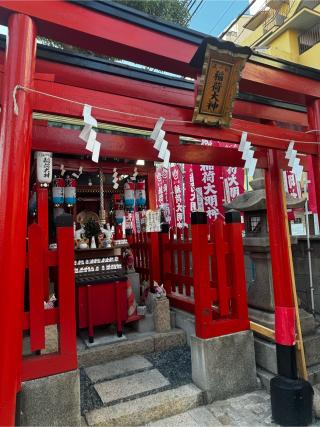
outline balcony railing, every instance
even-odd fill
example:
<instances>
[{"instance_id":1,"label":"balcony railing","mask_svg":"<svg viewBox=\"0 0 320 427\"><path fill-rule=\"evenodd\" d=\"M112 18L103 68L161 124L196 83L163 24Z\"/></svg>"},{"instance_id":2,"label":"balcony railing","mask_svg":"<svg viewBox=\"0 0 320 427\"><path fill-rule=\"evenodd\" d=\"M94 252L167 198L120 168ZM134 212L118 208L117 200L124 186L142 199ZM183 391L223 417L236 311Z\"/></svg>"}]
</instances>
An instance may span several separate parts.
<instances>
[{"instance_id":1,"label":"balcony railing","mask_svg":"<svg viewBox=\"0 0 320 427\"><path fill-rule=\"evenodd\" d=\"M300 55L306 51L311 48L320 41L320 23L318 23L308 30L302 33L298 36L299 48L299 53Z\"/></svg>"},{"instance_id":2,"label":"balcony railing","mask_svg":"<svg viewBox=\"0 0 320 427\"><path fill-rule=\"evenodd\" d=\"M268 17L266 19L264 23L264 33L266 33L270 31L273 27L278 27L282 25L287 17L289 13L291 7L291 3L288 1L281 1L283 2L278 1L277 6L270 3L269 9L267 9L268 13Z\"/></svg>"}]
</instances>

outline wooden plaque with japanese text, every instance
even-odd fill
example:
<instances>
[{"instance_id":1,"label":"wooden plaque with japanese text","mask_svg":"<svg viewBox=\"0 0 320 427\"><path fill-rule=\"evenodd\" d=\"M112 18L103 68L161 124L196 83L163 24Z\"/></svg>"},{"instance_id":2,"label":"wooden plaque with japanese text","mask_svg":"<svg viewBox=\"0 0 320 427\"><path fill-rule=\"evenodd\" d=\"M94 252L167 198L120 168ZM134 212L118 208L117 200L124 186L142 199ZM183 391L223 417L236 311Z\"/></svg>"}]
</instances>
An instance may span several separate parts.
<instances>
[{"instance_id":1,"label":"wooden plaque with japanese text","mask_svg":"<svg viewBox=\"0 0 320 427\"><path fill-rule=\"evenodd\" d=\"M238 91L238 83L240 79L240 73L246 62L246 57L228 52L222 52L212 45L208 45L206 49L202 72L201 76L199 80L198 91L196 97L196 103L193 116L193 122L197 123L201 123L214 126L229 126L232 115L233 103Z\"/></svg>"}]
</instances>

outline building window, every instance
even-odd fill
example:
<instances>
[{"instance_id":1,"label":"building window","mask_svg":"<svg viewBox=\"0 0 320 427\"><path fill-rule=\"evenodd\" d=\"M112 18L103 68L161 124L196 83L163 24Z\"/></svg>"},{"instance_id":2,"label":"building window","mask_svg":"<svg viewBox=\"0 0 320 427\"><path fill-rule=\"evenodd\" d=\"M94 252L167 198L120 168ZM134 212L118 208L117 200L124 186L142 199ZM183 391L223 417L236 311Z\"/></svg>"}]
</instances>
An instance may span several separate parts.
<instances>
[{"instance_id":1,"label":"building window","mask_svg":"<svg viewBox=\"0 0 320 427\"><path fill-rule=\"evenodd\" d=\"M300 55L306 51L311 48L320 41L320 22L312 27L308 30L302 33L298 36L299 48L299 53Z\"/></svg>"}]
</instances>

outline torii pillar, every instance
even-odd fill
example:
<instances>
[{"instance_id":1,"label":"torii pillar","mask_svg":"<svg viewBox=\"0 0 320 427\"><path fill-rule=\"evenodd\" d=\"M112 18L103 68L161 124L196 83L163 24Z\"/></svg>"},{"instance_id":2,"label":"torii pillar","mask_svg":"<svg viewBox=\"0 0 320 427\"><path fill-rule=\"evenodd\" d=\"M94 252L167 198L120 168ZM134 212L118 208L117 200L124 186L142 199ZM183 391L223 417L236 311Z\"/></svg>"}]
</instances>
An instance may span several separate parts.
<instances>
[{"instance_id":1,"label":"torii pillar","mask_svg":"<svg viewBox=\"0 0 320 427\"><path fill-rule=\"evenodd\" d=\"M20 14L12 14L9 19L8 26L8 32L1 100L0 149L0 192L1 196L0 211L0 321L1 328L0 349L0 425L13 426L15 422L16 393L20 387L20 376L22 357L22 338L23 304L26 251L27 215L31 148L32 112L29 94L21 90L17 91L16 97L19 110L17 116L14 111L13 95L16 85L30 87L33 83L36 54L36 31L34 23L30 17Z\"/></svg>"},{"instance_id":2,"label":"torii pillar","mask_svg":"<svg viewBox=\"0 0 320 427\"><path fill-rule=\"evenodd\" d=\"M293 291L293 284L294 276L286 205L281 171L279 167L277 150L267 149L268 168L265 173L265 179L267 211L272 268L275 311L275 334L277 361L278 376L272 378L270 383L271 391L271 398L272 416L275 422L281 425L307 425L311 423L312 417L312 406L313 392L310 383L302 379L297 379L297 367L295 347L295 311Z\"/></svg>"},{"instance_id":3,"label":"torii pillar","mask_svg":"<svg viewBox=\"0 0 320 427\"><path fill-rule=\"evenodd\" d=\"M310 130L316 131L312 134L317 136L317 140L319 144L318 147L318 155L312 155L312 162L314 175L314 179L316 198L318 216L320 216L320 99L317 99L311 102L310 102L307 108L309 126Z\"/></svg>"}]
</instances>

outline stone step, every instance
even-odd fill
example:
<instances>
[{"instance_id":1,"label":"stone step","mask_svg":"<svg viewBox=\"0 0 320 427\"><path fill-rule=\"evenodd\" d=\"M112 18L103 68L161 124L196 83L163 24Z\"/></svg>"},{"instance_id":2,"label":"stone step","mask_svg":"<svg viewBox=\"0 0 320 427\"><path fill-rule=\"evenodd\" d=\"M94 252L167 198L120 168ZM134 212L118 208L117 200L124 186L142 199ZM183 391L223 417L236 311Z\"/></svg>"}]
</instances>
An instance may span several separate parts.
<instances>
[{"instance_id":1,"label":"stone step","mask_svg":"<svg viewBox=\"0 0 320 427\"><path fill-rule=\"evenodd\" d=\"M115 360L122 359L135 354L142 354L163 351L175 347L184 345L186 342L186 335L184 331L180 329L173 329L169 332L162 333L152 332L146 333L126 332L127 341L124 341L92 348L78 348L78 365L85 368Z\"/></svg>"},{"instance_id":2,"label":"stone step","mask_svg":"<svg viewBox=\"0 0 320 427\"><path fill-rule=\"evenodd\" d=\"M95 389L104 404L110 404L130 397L134 397L144 393L160 389L170 385L169 381L156 369L152 369L116 379L96 384Z\"/></svg>"},{"instance_id":3,"label":"stone step","mask_svg":"<svg viewBox=\"0 0 320 427\"><path fill-rule=\"evenodd\" d=\"M102 364L101 364L84 369L86 373L92 382L93 383L114 379L125 375L129 375L143 370L149 369L153 366L147 359L139 355L134 355L120 360L116 360Z\"/></svg>"},{"instance_id":4,"label":"stone step","mask_svg":"<svg viewBox=\"0 0 320 427\"><path fill-rule=\"evenodd\" d=\"M203 392L192 383L176 388L149 395L133 400L128 401L110 406L103 407L92 411L86 414L86 420L89 426L136 426L178 414L203 404Z\"/></svg>"}]
</instances>

